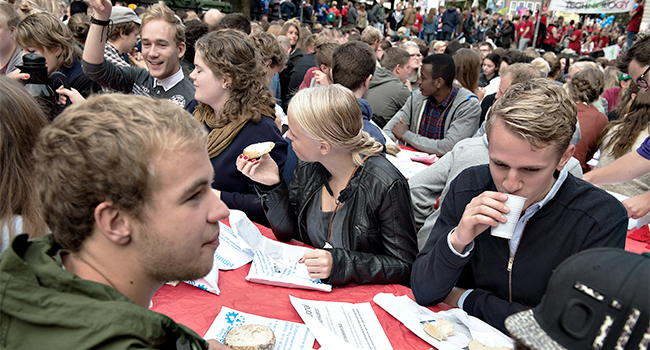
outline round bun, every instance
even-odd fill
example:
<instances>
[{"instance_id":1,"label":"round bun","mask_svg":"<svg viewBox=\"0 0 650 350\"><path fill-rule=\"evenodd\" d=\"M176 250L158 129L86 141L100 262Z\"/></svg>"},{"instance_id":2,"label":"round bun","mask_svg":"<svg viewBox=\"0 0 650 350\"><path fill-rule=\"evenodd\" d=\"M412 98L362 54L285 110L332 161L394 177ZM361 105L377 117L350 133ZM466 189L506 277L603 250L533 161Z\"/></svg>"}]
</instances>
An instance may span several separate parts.
<instances>
[{"instance_id":1,"label":"round bun","mask_svg":"<svg viewBox=\"0 0 650 350\"><path fill-rule=\"evenodd\" d=\"M245 325L232 328L226 335L223 343L234 350L272 350L274 347L276 339L272 330L268 326L260 325Z\"/></svg>"},{"instance_id":2,"label":"round bun","mask_svg":"<svg viewBox=\"0 0 650 350\"><path fill-rule=\"evenodd\" d=\"M243 154L249 158L258 158L265 154L270 152L274 147L276 143L268 141L269 142L264 142L252 144L248 146L243 150Z\"/></svg>"},{"instance_id":3,"label":"round bun","mask_svg":"<svg viewBox=\"0 0 650 350\"><path fill-rule=\"evenodd\" d=\"M443 319L439 319L432 323L428 321L424 323L423 327L424 327L425 332L437 340L442 341L447 340L448 337L455 334L454 326L452 322Z\"/></svg>"},{"instance_id":4,"label":"round bun","mask_svg":"<svg viewBox=\"0 0 650 350\"><path fill-rule=\"evenodd\" d=\"M469 350L511 350L510 348L506 347L488 347L476 340L472 340L468 345Z\"/></svg>"}]
</instances>

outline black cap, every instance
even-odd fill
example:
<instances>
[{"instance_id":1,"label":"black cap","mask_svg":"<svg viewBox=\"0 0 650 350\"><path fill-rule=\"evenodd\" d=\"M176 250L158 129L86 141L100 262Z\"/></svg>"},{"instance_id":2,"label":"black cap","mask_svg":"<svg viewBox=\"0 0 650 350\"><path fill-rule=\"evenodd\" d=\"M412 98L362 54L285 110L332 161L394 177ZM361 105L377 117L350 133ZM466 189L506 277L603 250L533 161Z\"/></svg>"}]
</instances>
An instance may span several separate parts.
<instances>
[{"instance_id":1,"label":"black cap","mask_svg":"<svg viewBox=\"0 0 650 350\"><path fill-rule=\"evenodd\" d=\"M613 248L595 248L578 253L568 258L557 267L549 281L548 288L540 304L533 309L512 315L506 319L505 325L514 337L532 349L647 349L650 342L649 306L650 302L650 253L640 255Z\"/></svg>"}]
</instances>

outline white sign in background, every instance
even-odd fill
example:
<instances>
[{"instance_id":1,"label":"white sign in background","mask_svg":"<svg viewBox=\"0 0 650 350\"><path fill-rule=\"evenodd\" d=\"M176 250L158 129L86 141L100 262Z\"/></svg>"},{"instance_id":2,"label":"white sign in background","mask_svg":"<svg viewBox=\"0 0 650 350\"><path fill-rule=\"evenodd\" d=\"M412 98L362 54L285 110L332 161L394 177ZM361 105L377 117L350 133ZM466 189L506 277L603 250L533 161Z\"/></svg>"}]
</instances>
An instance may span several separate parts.
<instances>
[{"instance_id":1,"label":"white sign in background","mask_svg":"<svg viewBox=\"0 0 650 350\"><path fill-rule=\"evenodd\" d=\"M582 14L618 13L629 12L633 10L635 4L635 0L551 0L549 7L549 10L553 11L570 12Z\"/></svg>"}]
</instances>

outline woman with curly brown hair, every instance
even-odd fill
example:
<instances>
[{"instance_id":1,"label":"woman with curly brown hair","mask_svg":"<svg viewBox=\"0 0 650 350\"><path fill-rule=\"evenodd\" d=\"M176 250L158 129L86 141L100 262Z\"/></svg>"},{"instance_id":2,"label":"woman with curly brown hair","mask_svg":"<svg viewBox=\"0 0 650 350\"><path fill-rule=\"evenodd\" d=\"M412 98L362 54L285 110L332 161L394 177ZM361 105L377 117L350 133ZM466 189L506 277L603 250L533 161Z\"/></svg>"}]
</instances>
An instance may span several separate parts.
<instances>
[{"instance_id":1,"label":"woman with curly brown hair","mask_svg":"<svg viewBox=\"0 0 650 350\"><path fill-rule=\"evenodd\" d=\"M236 30L226 29L209 33L198 40L195 45L195 69L190 75L196 89L195 99L187 108L197 119L205 124L209 132L208 150L215 173L212 187L219 192L221 198L229 208L241 210L247 214L250 219L261 224L268 225L262 206L257 197L254 187L254 182L237 171L235 164L236 159L249 144L268 141L275 142L275 148L271 152L271 156L283 170L287 152L287 143L282 137L274 121L275 117L274 109L275 101L268 84L266 70L260 55L249 38Z\"/></svg>"},{"instance_id":2,"label":"woman with curly brown hair","mask_svg":"<svg viewBox=\"0 0 650 350\"><path fill-rule=\"evenodd\" d=\"M40 130L47 125L47 119L36 102L22 86L9 78L0 75L0 103L0 165L0 231L0 252L4 251L13 237L19 233L28 232L32 238L37 237L46 233L46 226L37 209L34 191L33 173L34 161L32 154L32 150L36 142Z\"/></svg>"}]
</instances>

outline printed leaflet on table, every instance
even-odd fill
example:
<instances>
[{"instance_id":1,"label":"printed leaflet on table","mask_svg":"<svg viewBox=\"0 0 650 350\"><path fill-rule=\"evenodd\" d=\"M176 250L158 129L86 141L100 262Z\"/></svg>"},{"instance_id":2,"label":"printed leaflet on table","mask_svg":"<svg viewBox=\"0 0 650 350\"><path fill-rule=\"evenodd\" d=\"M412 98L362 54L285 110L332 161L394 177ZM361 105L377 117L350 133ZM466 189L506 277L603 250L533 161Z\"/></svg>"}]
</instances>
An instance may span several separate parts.
<instances>
[{"instance_id":1,"label":"printed leaflet on table","mask_svg":"<svg viewBox=\"0 0 650 350\"><path fill-rule=\"evenodd\" d=\"M363 350L367 349L378 350L393 349L370 304L366 302L356 304L340 302L333 302L306 300L290 296L291 303L294 307L311 332L316 338L323 349L347 350L356 349Z\"/></svg>"}]
</instances>

